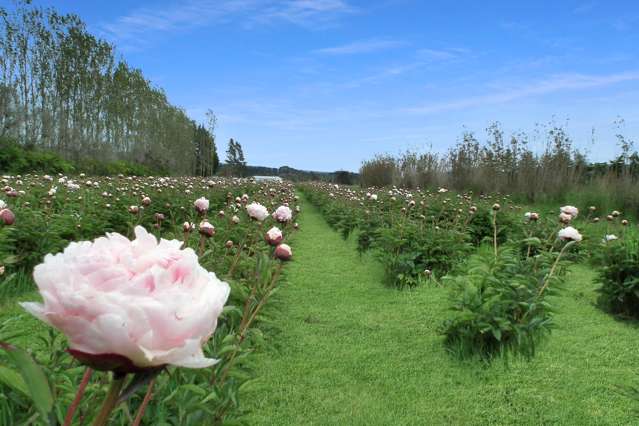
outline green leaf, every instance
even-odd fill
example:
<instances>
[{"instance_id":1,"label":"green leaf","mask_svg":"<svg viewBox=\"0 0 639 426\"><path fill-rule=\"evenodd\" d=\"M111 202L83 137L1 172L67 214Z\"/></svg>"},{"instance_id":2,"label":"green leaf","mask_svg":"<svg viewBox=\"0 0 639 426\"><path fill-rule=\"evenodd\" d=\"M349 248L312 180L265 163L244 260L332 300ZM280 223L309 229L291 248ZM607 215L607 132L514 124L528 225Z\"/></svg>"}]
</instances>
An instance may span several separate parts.
<instances>
[{"instance_id":1,"label":"green leaf","mask_svg":"<svg viewBox=\"0 0 639 426\"><path fill-rule=\"evenodd\" d=\"M501 329L497 328L493 328L492 331L492 333L497 340L500 341L501 341L501 337L502 337L501 333Z\"/></svg>"},{"instance_id":2,"label":"green leaf","mask_svg":"<svg viewBox=\"0 0 639 426\"><path fill-rule=\"evenodd\" d=\"M23 379L28 390L30 396L36 408L40 413L44 419L48 419L53 406L53 398L48 381L42 369L26 351L10 344L4 342L0 342L0 347L6 351L9 357L18 368L19 372Z\"/></svg>"},{"instance_id":3,"label":"green leaf","mask_svg":"<svg viewBox=\"0 0 639 426\"><path fill-rule=\"evenodd\" d=\"M6 367L0 365L0 382L1 382L15 390L21 393L25 396L29 397L29 391L25 382L21 375L16 371Z\"/></svg>"}]
</instances>

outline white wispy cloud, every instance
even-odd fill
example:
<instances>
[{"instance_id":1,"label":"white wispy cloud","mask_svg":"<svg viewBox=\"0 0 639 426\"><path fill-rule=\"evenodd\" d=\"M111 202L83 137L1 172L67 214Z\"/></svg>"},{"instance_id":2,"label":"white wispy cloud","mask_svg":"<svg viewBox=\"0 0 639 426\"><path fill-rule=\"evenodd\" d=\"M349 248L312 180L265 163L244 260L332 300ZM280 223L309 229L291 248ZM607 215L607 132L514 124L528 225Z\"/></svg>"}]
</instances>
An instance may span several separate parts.
<instances>
[{"instance_id":1,"label":"white wispy cloud","mask_svg":"<svg viewBox=\"0 0 639 426\"><path fill-rule=\"evenodd\" d=\"M398 40L382 39L372 39L368 40L357 41L338 46L323 48L315 50L314 53L330 55L348 55L364 53L368 53L385 50L401 47L406 45L406 43Z\"/></svg>"},{"instance_id":2,"label":"white wispy cloud","mask_svg":"<svg viewBox=\"0 0 639 426\"><path fill-rule=\"evenodd\" d=\"M491 104L498 104L507 103L519 99L570 90L581 90L607 86L624 82L639 81L639 71L628 72L604 75L567 74L554 76L544 80L510 89L504 89L495 93L486 94L448 101L438 102L402 109L407 113L426 115L436 113L454 110L459 110Z\"/></svg>"},{"instance_id":3,"label":"white wispy cloud","mask_svg":"<svg viewBox=\"0 0 639 426\"><path fill-rule=\"evenodd\" d=\"M593 10L597 5L598 4L594 1L588 1L578 5L578 6L573 9L573 13L578 14L582 14L587 13Z\"/></svg>"},{"instance_id":4,"label":"white wispy cloud","mask_svg":"<svg viewBox=\"0 0 639 426\"><path fill-rule=\"evenodd\" d=\"M172 3L150 8L138 8L112 22L101 25L99 29L102 35L126 48L140 48L156 37L161 35L191 30L213 24L222 24L237 21L242 27L247 28L257 25L269 24L283 21L302 26L320 28L342 15L353 12L355 9L348 5L345 0L189 0L179 3Z\"/></svg>"},{"instance_id":5,"label":"white wispy cloud","mask_svg":"<svg viewBox=\"0 0 639 426\"><path fill-rule=\"evenodd\" d=\"M440 49L435 49L425 48L417 51L417 57L425 61L448 61L458 59L465 55L469 53L469 51L465 49L460 48Z\"/></svg>"}]
</instances>

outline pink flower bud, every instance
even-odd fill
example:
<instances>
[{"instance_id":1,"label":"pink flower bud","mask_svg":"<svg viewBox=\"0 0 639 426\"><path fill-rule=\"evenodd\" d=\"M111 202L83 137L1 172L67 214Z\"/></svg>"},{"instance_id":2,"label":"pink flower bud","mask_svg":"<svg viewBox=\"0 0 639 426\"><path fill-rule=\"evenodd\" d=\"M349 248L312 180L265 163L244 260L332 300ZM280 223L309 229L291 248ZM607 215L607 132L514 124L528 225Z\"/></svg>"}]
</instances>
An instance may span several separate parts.
<instances>
[{"instance_id":1,"label":"pink flower bud","mask_svg":"<svg viewBox=\"0 0 639 426\"><path fill-rule=\"evenodd\" d=\"M4 225L5 225L9 226L14 224L15 220L15 216L13 212L11 210L7 209L2 209L4 210L0 210L0 219Z\"/></svg>"},{"instance_id":2,"label":"pink flower bud","mask_svg":"<svg viewBox=\"0 0 639 426\"><path fill-rule=\"evenodd\" d=\"M286 244L281 244L276 247L274 254L277 259L284 261L289 261L292 257L292 251L290 247Z\"/></svg>"},{"instance_id":3,"label":"pink flower bud","mask_svg":"<svg viewBox=\"0 0 639 426\"><path fill-rule=\"evenodd\" d=\"M199 233L207 238L215 235L215 227L207 221L202 221L199 226Z\"/></svg>"}]
</instances>

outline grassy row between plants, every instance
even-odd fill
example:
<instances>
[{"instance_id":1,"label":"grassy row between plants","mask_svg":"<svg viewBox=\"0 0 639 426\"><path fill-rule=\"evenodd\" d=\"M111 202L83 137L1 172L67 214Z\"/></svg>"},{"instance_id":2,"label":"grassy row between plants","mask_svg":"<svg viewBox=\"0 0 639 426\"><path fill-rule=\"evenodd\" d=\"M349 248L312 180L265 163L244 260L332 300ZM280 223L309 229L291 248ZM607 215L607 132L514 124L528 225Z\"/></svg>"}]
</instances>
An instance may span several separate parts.
<instances>
[{"instance_id":1,"label":"grassy row between plants","mask_svg":"<svg viewBox=\"0 0 639 426\"><path fill-rule=\"evenodd\" d=\"M618 386L635 382L639 354L636 350L637 323L618 321L595 306L597 297L593 271L587 267L575 266L571 268L560 291L549 297L556 312L553 333L539 345L536 356L529 361L519 358L487 365L473 361L461 361L447 353L439 329L448 312L448 288L425 284L409 290L398 291L383 285L383 268L367 254L359 257L353 237L345 241L325 223L317 209L306 203L296 246L296 260L289 265L286 286L280 289L272 324L280 332L270 350L257 356L254 368L259 378L245 387L249 424L551 424L614 425L637 424L632 413L637 404L618 391Z\"/></svg>"}]
</instances>

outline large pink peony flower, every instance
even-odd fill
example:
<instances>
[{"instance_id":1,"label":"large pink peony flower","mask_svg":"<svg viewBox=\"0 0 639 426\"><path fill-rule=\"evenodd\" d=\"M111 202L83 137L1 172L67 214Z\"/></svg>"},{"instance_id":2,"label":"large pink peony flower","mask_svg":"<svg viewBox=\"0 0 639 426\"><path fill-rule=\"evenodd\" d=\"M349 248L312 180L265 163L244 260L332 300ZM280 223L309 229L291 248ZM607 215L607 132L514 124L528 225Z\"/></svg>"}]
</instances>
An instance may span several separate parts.
<instances>
[{"instance_id":1,"label":"large pink peony flower","mask_svg":"<svg viewBox=\"0 0 639 426\"><path fill-rule=\"evenodd\" d=\"M197 256L191 248L181 249L181 241L158 239L139 226L135 228L136 238L132 241L119 234L113 233L90 242L71 243L62 253L46 256L43 263L34 268L34 277L45 304L28 302L20 304L36 317L62 331L68 337L71 354L83 362L98 368L127 372L169 364L193 368L212 366L217 361L205 357L201 348L217 327L217 320L229 295L230 286L199 265Z\"/></svg>"},{"instance_id":2,"label":"large pink peony flower","mask_svg":"<svg viewBox=\"0 0 639 426\"><path fill-rule=\"evenodd\" d=\"M251 218L261 222L268 216L268 210L262 205L256 202L249 204L246 208L248 214Z\"/></svg>"},{"instance_id":3,"label":"large pink peony flower","mask_svg":"<svg viewBox=\"0 0 639 426\"><path fill-rule=\"evenodd\" d=\"M194 206L198 213L202 214L203 213L207 212L209 208L209 200L203 197L201 197L194 202Z\"/></svg>"},{"instance_id":4,"label":"large pink peony flower","mask_svg":"<svg viewBox=\"0 0 639 426\"><path fill-rule=\"evenodd\" d=\"M280 206L274 211L273 215L272 215L275 220L281 223L289 222L292 218L292 210L287 206Z\"/></svg>"}]
</instances>

